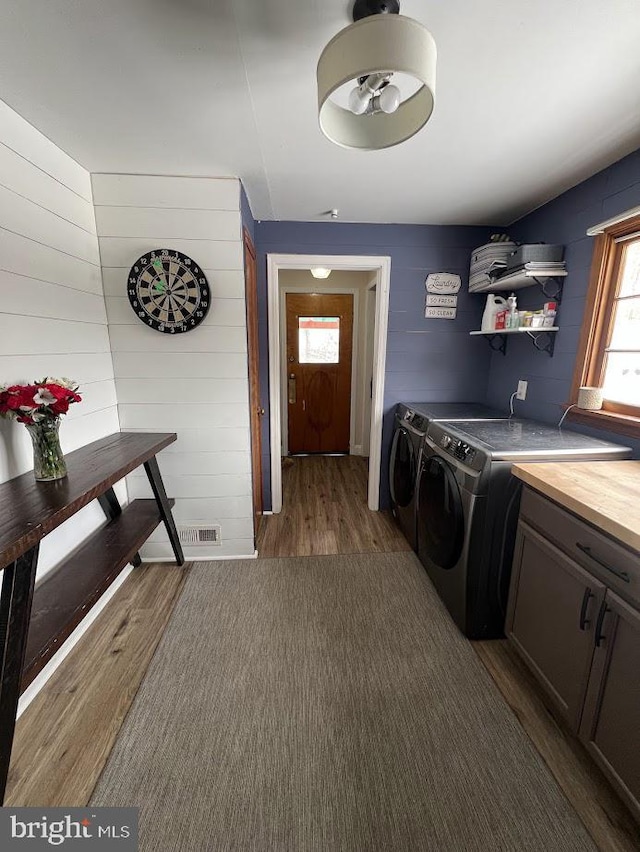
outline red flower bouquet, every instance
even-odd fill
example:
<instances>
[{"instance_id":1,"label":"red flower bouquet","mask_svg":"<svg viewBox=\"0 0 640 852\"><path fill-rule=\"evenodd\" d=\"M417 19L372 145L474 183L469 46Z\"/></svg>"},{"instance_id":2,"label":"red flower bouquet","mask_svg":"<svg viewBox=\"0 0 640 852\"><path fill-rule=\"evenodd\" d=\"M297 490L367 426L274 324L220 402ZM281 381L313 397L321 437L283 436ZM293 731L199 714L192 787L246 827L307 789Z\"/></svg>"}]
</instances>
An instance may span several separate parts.
<instances>
[{"instance_id":1,"label":"red flower bouquet","mask_svg":"<svg viewBox=\"0 0 640 852\"><path fill-rule=\"evenodd\" d=\"M54 379L49 377L32 384L22 385L14 385L0 388L0 416L18 421L25 424L33 441L34 457L34 473L37 480L48 480L59 479L66 476L66 466L59 442L58 432L61 415L66 414L71 403L81 402L77 384L67 379Z\"/></svg>"},{"instance_id":2,"label":"red flower bouquet","mask_svg":"<svg viewBox=\"0 0 640 852\"><path fill-rule=\"evenodd\" d=\"M67 379L58 379L47 378L43 380L29 385L14 385L4 388L0 388L0 415L27 424L39 423L47 419L51 420L67 413L70 404L81 401L77 384Z\"/></svg>"}]
</instances>

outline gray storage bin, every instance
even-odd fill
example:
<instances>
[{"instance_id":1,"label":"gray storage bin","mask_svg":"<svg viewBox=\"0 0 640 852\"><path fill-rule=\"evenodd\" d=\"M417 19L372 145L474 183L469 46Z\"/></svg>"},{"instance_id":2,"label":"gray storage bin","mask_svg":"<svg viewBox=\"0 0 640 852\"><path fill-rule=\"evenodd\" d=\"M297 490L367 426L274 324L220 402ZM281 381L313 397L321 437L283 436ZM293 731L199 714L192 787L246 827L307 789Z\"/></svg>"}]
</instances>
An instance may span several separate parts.
<instances>
[{"instance_id":1,"label":"gray storage bin","mask_svg":"<svg viewBox=\"0 0 640 852\"><path fill-rule=\"evenodd\" d=\"M528 262L559 262L563 260L564 250L564 245L542 244L526 244L518 246L507 258L507 269L521 266Z\"/></svg>"}]
</instances>

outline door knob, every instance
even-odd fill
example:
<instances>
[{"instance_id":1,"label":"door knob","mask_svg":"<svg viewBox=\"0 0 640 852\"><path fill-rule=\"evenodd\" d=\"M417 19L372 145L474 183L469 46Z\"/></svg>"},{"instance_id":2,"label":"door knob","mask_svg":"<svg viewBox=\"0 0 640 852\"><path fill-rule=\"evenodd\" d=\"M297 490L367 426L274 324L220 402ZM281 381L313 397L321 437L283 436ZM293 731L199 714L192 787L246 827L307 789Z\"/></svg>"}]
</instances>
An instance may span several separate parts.
<instances>
[{"instance_id":1,"label":"door knob","mask_svg":"<svg viewBox=\"0 0 640 852\"><path fill-rule=\"evenodd\" d=\"M265 414L265 409L260 407L258 407L257 412L259 416L264 416Z\"/></svg>"}]
</instances>

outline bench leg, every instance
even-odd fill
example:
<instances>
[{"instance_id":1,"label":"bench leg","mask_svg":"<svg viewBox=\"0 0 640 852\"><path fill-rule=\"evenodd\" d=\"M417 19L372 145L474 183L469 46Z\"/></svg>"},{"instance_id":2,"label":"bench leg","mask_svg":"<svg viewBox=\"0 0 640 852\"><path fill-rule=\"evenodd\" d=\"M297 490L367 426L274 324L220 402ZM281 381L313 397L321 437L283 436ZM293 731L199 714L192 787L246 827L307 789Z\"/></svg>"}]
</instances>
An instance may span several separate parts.
<instances>
[{"instance_id":1,"label":"bench leg","mask_svg":"<svg viewBox=\"0 0 640 852\"><path fill-rule=\"evenodd\" d=\"M0 802L4 800L15 727L15 723L30 620L38 558L39 544L4 568L0 604Z\"/></svg>"},{"instance_id":2,"label":"bench leg","mask_svg":"<svg viewBox=\"0 0 640 852\"><path fill-rule=\"evenodd\" d=\"M107 519L112 520L121 515L122 511L120 504L113 488L109 488L104 494L98 496L99 503ZM134 567L138 567L143 563L138 552L132 558L131 562Z\"/></svg>"},{"instance_id":3,"label":"bench leg","mask_svg":"<svg viewBox=\"0 0 640 852\"><path fill-rule=\"evenodd\" d=\"M178 565L183 565L185 561L181 545L171 510L159 469L156 458L153 457L143 464L149 480L149 481L168 535Z\"/></svg>"}]
</instances>

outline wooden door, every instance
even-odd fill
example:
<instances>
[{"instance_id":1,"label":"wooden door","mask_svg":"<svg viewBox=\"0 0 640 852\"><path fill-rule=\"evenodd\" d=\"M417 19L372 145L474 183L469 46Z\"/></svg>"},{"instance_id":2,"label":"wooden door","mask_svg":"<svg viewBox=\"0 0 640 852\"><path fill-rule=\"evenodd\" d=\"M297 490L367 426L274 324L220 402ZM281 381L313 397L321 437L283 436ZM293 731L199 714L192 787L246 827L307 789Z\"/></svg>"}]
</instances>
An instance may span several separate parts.
<instances>
[{"instance_id":1,"label":"wooden door","mask_svg":"<svg viewBox=\"0 0 640 852\"><path fill-rule=\"evenodd\" d=\"M609 590L598 614L596 646L580 735L592 755L614 782L635 814L640 816L640 613Z\"/></svg>"},{"instance_id":2,"label":"wooden door","mask_svg":"<svg viewBox=\"0 0 640 852\"><path fill-rule=\"evenodd\" d=\"M286 294L286 329L288 424L288 453L349 453L350 432L353 307L353 296L341 294Z\"/></svg>"},{"instance_id":3,"label":"wooden door","mask_svg":"<svg viewBox=\"0 0 640 852\"><path fill-rule=\"evenodd\" d=\"M605 593L605 586L527 525L519 522L506 624L506 632L547 691L562 714L576 732L580 722L593 654L596 615Z\"/></svg>"},{"instance_id":4,"label":"wooden door","mask_svg":"<svg viewBox=\"0 0 640 852\"><path fill-rule=\"evenodd\" d=\"M255 249L247 230L243 228L247 329L249 384L252 478L254 525L254 535L257 536L263 510L262 483L261 420L265 413L260 401L258 318L256 260Z\"/></svg>"}]
</instances>

